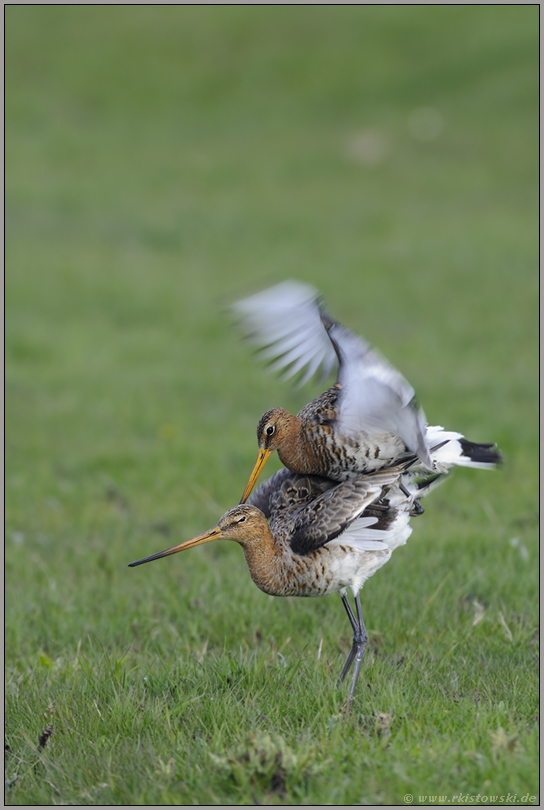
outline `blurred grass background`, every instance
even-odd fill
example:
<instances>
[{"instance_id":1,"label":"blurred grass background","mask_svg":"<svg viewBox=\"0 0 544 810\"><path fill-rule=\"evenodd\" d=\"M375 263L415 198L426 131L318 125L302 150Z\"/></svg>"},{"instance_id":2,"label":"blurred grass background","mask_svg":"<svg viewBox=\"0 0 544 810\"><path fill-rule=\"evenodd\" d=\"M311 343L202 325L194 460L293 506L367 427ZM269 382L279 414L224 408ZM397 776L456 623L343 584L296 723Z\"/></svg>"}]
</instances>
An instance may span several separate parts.
<instances>
[{"instance_id":1,"label":"blurred grass background","mask_svg":"<svg viewBox=\"0 0 544 810\"><path fill-rule=\"evenodd\" d=\"M450 770L468 791L488 784L532 789L537 771L526 736L534 741L531 673L535 657L538 478L538 7L529 5L389 6L21 6L6 7L6 637L9 800L15 803L252 803L256 795L262 803L398 803L403 793L449 792ZM430 423L460 430L474 441L498 441L506 462L495 475L460 470L430 499L410 541L365 588L363 600L373 659L386 667L371 693L361 677L360 712L404 718L389 738L390 764L363 722L348 729L368 765L337 770L344 735L329 731L342 697L334 691L334 675L351 640L339 600L269 600L252 585L239 548L218 544L131 572L125 563L199 533L239 500L256 453L255 427L262 412L278 404L295 412L322 389L317 383L297 392L256 365L226 315L229 301L290 277L310 281L324 293L331 314L378 346L414 385ZM295 767L284 791L271 789L266 776L245 784L200 765L205 752L242 744L263 714L292 746L303 731L332 757L336 772L315 783ZM74 740L83 733L86 672L98 707L138 694L165 667L147 737L146 794L126 774L142 729L126 731L126 751L112 727L89 773L74 757ZM421 741L446 712L441 701L464 671L467 723L476 690L490 711L471 759L456 751L461 729L451 720L441 731L440 769ZM163 738L169 690L216 694L218 716L193 708L196 732ZM305 720L289 724L289 699L277 685L278 650L293 668L308 655L314 664L292 674L302 702L312 692L324 728L312 737ZM256 715L240 716L216 686L258 665L268 674L252 694ZM413 693L386 664L393 655L411 661L411 684L420 684L422 662L429 658L422 722L406 731ZM54 717L55 734L39 757L45 776L32 765L46 710ZM163 764L180 758L185 762L185 783ZM107 691L123 671L125 692Z\"/></svg>"}]
</instances>

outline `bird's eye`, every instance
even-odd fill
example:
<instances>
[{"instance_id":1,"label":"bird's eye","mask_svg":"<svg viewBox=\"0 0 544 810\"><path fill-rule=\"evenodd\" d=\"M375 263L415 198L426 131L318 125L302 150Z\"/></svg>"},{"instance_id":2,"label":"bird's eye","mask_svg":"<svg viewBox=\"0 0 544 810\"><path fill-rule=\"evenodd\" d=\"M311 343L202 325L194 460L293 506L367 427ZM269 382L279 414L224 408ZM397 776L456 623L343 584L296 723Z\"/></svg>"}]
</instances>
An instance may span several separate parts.
<instances>
[{"instance_id":1,"label":"bird's eye","mask_svg":"<svg viewBox=\"0 0 544 810\"><path fill-rule=\"evenodd\" d=\"M266 434L269 436L273 435L275 431L275 426L271 425L269 425L266 429Z\"/></svg>"}]
</instances>

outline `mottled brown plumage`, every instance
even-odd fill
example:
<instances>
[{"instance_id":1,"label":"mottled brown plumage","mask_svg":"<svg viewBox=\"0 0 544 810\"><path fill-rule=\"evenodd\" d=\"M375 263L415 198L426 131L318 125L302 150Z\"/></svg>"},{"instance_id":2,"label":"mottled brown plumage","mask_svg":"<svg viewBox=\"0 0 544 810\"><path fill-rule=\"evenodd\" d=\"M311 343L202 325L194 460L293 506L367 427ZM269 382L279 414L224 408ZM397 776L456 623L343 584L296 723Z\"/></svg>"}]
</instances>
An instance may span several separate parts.
<instances>
[{"instance_id":1,"label":"mottled brown plumage","mask_svg":"<svg viewBox=\"0 0 544 810\"><path fill-rule=\"evenodd\" d=\"M340 593L354 632L352 649L340 676L343 681L355 657L356 665L349 693L353 695L366 643L359 593L365 581L387 561L396 546L405 542L410 533L409 520L411 503L397 487L404 467L397 468L353 479L339 484L317 476L295 474L286 469L279 471L253 494L250 503L237 506L227 512L212 529L197 537L131 564L135 566L217 539L234 540L241 545L252 580L263 592L276 596L320 596L336 592ZM355 597L357 619L350 607L346 593L349 588Z\"/></svg>"}]
</instances>

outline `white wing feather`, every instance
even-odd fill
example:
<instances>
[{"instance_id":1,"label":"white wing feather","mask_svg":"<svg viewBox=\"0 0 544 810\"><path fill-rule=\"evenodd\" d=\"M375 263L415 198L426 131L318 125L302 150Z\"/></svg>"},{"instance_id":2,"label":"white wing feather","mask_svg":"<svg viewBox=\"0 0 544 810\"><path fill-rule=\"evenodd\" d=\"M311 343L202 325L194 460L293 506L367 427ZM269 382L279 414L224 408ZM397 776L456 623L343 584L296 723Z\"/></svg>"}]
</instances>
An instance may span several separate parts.
<instances>
[{"instance_id":1,"label":"white wing feather","mask_svg":"<svg viewBox=\"0 0 544 810\"><path fill-rule=\"evenodd\" d=\"M348 436L364 431L371 434L385 432L400 436L408 448L417 454L421 460L431 470L433 466L426 440L426 425L424 411L416 404L414 389L405 379L378 351L371 349L366 342L355 336L339 324L333 324L329 329L329 337L336 347L340 360L338 381L342 387L338 428L341 433Z\"/></svg>"},{"instance_id":2,"label":"white wing feather","mask_svg":"<svg viewBox=\"0 0 544 810\"><path fill-rule=\"evenodd\" d=\"M330 375L337 361L335 350L322 323L318 303L318 292L312 286L290 281L286 282L235 303L233 309L240 320L242 329L251 343L261 348L260 359L267 360L278 358L272 367L273 372L287 369L284 379L288 379L308 364L308 370L299 384L304 385L320 368L325 379ZM288 368L294 362L294 367Z\"/></svg>"}]
</instances>

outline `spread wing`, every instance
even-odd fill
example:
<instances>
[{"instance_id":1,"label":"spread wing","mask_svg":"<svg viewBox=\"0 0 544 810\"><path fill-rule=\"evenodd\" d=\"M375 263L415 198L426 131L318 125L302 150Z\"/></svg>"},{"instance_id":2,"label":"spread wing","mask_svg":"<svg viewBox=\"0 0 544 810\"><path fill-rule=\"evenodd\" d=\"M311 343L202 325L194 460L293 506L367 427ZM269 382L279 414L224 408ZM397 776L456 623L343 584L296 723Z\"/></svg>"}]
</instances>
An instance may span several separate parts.
<instances>
[{"instance_id":1,"label":"spread wing","mask_svg":"<svg viewBox=\"0 0 544 810\"><path fill-rule=\"evenodd\" d=\"M410 451L417 454L426 467L433 469L425 437L426 429L425 416L415 399L414 389L398 371L363 339L354 335L326 315L316 290L311 286L292 281L286 281L272 288L238 302L234 309L249 340L261 349L258 357L272 363L271 368L274 372L286 369L285 380L304 370L300 383L304 385L320 368L325 379L338 363L338 381L342 387L338 402L339 410L338 431L347 437L365 431L371 434L390 433L400 436Z\"/></svg>"},{"instance_id":2,"label":"spread wing","mask_svg":"<svg viewBox=\"0 0 544 810\"><path fill-rule=\"evenodd\" d=\"M321 368L323 380L328 378L336 366L337 360L335 350L322 323L317 291L311 286L292 281L287 281L233 304L233 309L248 340L259 349L259 359L269 363L272 371L285 371L282 379L287 380L305 369L298 385L303 385Z\"/></svg>"}]
</instances>

